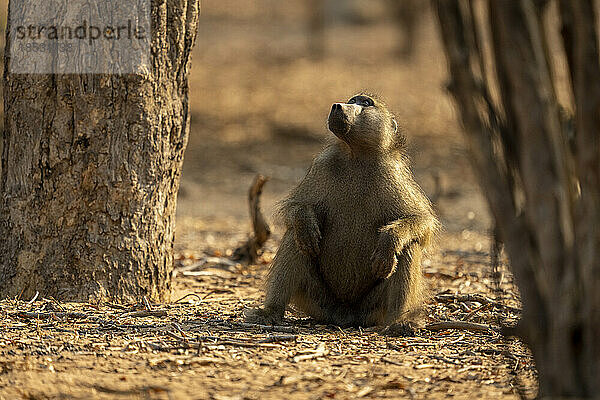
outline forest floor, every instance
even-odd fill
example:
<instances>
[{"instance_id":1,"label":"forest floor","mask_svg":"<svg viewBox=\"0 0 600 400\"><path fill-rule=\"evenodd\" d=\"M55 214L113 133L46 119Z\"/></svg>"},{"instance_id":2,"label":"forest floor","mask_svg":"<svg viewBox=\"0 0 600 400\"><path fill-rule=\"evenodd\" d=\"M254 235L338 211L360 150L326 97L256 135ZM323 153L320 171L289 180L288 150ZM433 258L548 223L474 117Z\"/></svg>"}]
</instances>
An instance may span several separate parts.
<instances>
[{"instance_id":1,"label":"forest floor","mask_svg":"<svg viewBox=\"0 0 600 400\"><path fill-rule=\"evenodd\" d=\"M470 169L456 116L445 90L445 62L430 15L423 20L415 57L410 61L397 58L398 31L390 20L362 25L337 24L327 28L327 54L319 60L306 56L305 14L298 2L206 0L190 79L192 123L178 206L174 292L170 304L151 304L141 298L138 304L74 304L43 298L0 301L0 399L119 398L180 399L227 399L474 398L533 398L537 393L535 368L528 349L518 340L500 335L500 327L517 323L520 305L517 290L504 262L495 276L490 265L490 218ZM388 337L373 329L344 329L314 324L301 314L289 309L282 327L251 326L243 323L242 309L260 304L265 274L283 232L276 225L258 265L245 266L229 261L230 253L245 240L250 230L246 190L257 173L270 176L262 197L265 214L270 216L276 203L300 180L327 134L324 123L332 102L344 100L363 88L379 93L398 114L407 132L416 177L433 201L445 227L423 265L430 292L424 311L426 326L413 337ZM473 324L468 330L441 329L433 323L464 320Z\"/></svg>"}]
</instances>

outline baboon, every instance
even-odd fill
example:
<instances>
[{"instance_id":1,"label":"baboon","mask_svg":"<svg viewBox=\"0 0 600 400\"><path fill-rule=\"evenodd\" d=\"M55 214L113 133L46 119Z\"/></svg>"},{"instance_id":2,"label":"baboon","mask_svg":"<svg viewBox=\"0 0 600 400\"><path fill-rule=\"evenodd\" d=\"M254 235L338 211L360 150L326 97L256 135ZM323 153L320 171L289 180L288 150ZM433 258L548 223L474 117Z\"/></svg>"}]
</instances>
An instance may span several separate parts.
<instances>
[{"instance_id":1,"label":"baboon","mask_svg":"<svg viewBox=\"0 0 600 400\"><path fill-rule=\"evenodd\" d=\"M247 322L274 325L282 320L286 306L291 303L317 321L342 326L402 325L412 319L422 302L423 286L421 265L422 251L429 246L439 224L429 201L413 178L405 151L405 136L384 103L375 96L360 92L345 103L334 103L328 118L328 128L334 134L325 148L314 160L305 178L280 205L280 217L287 228L267 277L264 307L245 311Z\"/></svg>"}]
</instances>

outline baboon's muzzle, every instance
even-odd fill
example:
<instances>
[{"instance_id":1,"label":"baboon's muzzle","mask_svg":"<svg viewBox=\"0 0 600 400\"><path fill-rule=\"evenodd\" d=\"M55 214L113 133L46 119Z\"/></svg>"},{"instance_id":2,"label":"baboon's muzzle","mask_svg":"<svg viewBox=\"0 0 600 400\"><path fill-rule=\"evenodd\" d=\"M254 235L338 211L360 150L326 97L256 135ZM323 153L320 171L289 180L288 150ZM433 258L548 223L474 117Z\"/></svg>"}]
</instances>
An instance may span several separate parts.
<instances>
[{"instance_id":1,"label":"baboon's muzzle","mask_svg":"<svg viewBox=\"0 0 600 400\"><path fill-rule=\"evenodd\" d=\"M328 126L329 130L342 140L344 140L346 135L349 131L352 124L357 114L355 108L357 106L348 104L334 103L332 106L328 119Z\"/></svg>"}]
</instances>

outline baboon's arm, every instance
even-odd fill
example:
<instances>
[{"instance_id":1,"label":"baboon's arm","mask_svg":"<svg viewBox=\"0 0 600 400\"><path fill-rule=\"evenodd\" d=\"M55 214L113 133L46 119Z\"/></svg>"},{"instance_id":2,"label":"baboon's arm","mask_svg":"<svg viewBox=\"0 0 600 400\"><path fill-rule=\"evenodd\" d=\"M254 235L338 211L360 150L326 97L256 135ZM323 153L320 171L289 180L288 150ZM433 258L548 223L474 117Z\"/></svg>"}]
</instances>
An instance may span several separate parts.
<instances>
[{"instance_id":1,"label":"baboon's arm","mask_svg":"<svg viewBox=\"0 0 600 400\"><path fill-rule=\"evenodd\" d=\"M319 170L319 166L316 160L306 175L297 187L293 189L289 196L280 203L278 213L285 226L289 229L293 228L300 220L313 220L317 221L316 208L317 204L323 199L324 195L323 191L324 181L323 172Z\"/></svg>"},{"instance_id":2,"label":"baboon's arm","mask_svg":"<svg viewBox=\"0 0 600 400\"><path fill-rule=\"evenodd\" d=\"M291 202L286 205L287 211L285 214L285 221L287 228L293 232L297 244L300 251L311 257L316 257L320 251L321 231L316 214L312 205L305 203L299 203Z\"/></svg>"},{"instance_id":3,"label":"baboon's arm","mask_svg":"<svg viewBox=\"0 0 600 400\"><path fill-rule=\"evenodd\" d=\"M288 229L293 231L296 242L301 251L311 257L316 257L320 251L321 231L319 224L316 207L324 195L323 191L324 173L321 169L316 159L306 176L302 181L292 192L289 197L280 204L279 214L283 222Z\"/></svg>"},{"instance_id":4,"label":"baboon's arm","mask_svg":"<svg viewBox=\"0 0 600 400\"><path fill-rule=\"evenodd\" d=\"M401 253L404 248L412 243L416 242L425 247L429 246L434 232L437 226L437 220L431 215L409 215L396 220L380 228L380 234L376 248L371 257L373 273L378 277L382 278L386 278L395 272L397 261L397 254Z\"/></svg>"},{"instance_id":5,"label":"baboon's arm","mask_svg":"<svg viewBox=\"0 0 600 400\"><path fill-rule=\"evenodd\" d=\"M411 215L400 218L380 228L381 235L389 235L392 239L397 253L401 252L406 246L412 242L418 242L421 246L426 247L430 245L434 233L437 228L438 221L431 215L424 214L420 215Z\"/></svg>"}]
</instances>

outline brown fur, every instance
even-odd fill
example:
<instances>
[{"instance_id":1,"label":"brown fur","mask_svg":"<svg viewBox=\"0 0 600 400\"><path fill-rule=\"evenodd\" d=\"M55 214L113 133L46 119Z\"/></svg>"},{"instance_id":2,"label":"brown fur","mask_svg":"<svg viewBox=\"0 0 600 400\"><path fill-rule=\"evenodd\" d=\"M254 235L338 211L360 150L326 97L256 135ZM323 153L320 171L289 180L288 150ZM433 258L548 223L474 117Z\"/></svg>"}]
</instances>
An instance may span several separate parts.
<instances>
[{"instance_id":1,"label":"brown fur","mask_svg":"<svg viewBox=\"0 0 600 400\"><path fill-rule=\"evenodd\" d=\"M271 325L282 320L286 305L291 303L318 321L344 326L390 325L400 320L409 320L421 306L423 291L421 263L422 254L439 226L429 201L413 178L404 149L405 137L384 104L374 96L361 94L350 100L362 105L335 103L329 117L329 128L337 136L315 159L306 177L281 204L280 215L287 228L267 278L265 307L246 311L246 321Z\"/></svg>"}]
</instances>

